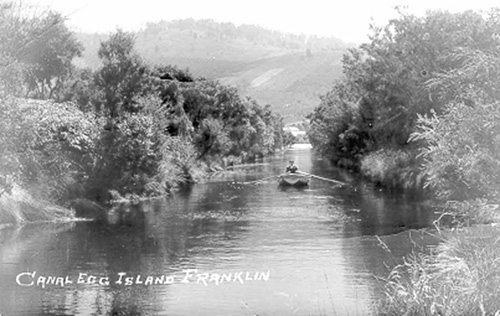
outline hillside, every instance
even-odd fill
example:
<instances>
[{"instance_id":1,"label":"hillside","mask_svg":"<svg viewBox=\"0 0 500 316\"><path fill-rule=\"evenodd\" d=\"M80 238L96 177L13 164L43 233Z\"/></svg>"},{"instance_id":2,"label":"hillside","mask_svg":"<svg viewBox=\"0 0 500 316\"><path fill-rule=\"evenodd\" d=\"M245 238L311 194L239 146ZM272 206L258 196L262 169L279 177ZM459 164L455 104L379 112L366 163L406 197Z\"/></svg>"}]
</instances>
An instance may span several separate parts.
<instances>
[{"instance_id":1,"label":"hillside","mask_svg":"<svg viewBox=\"0 0 500 316\"><path fill-rule=\"evenodd\" d=\"M262 104L270 104L276 112L282 114L287 122L298 120L311 111L319 102L319 96L325 93L331 88L333 81L341 75L341 59L347 48L351 46L333 38L320 38L312 36L288 34L264 29L256 26L244 25L237 27L230 23L219 23L209 20L197 20L188 19L169 22L150 23L142 30L136 33L136 49L143 58L152 64L171 64L183 69L187 68L197 77L217 79L223 83L237 87L242 95L250 96ZM97 34L77 34L85 49L84 56L76 62L78 66L95 68L99 66L97 51L102 40L106 39L107 35Z\"/></svg>"}]
</instances>

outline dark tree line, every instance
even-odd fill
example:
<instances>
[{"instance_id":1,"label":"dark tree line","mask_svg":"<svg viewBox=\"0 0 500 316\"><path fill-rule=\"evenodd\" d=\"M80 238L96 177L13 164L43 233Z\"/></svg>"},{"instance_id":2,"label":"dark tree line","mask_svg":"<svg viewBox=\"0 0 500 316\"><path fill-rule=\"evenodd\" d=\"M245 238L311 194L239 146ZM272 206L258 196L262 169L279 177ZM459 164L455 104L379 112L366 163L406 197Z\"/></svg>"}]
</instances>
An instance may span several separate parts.
<instances>
[{"instance_id":1,"label":"dark tree line","mask_svg":"<svg viewBox=\"0 0 500 316\"><path fill-rule=\"evenodd\" d=\"M321 104L309 116L311 121L310 140L317 149L337 164L362 171L366 175L389 184L393 177L419 179L423 177L427 181L413 183L435 188L440 195L453 198L476 198L496 194L500 178L498 171L500 143L495 131L499 127L494 118L498 116L500 55L500 11L495 9L485 13L467 11L455 14L441 11L429 12L422 18L399 10L399 18L393 20L383 27L372 27L372 34L369 42L349 51L343 58L344 76L322 100Z\"/></svg>"}]
</instances>

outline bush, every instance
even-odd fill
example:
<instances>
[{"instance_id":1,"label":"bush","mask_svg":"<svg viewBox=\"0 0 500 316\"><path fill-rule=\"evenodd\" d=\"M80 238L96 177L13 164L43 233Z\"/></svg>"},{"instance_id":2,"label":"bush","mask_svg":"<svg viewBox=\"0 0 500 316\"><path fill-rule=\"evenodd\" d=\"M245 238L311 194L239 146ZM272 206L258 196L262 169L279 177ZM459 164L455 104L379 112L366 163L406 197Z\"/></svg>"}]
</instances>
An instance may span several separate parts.
<instances>
[{"instance_id":1,"label":"bush","mask_svg":"<svg viewBox=\"0 0 500 316\"><path fill-rule=\"evenodd\" d=\"M180 136L171 136L165 134L159 113L160 109L155 110L150 103L148 112L133 114L124 113L119 122L111 126L109 130L103 130L99 138L98 145L99 159L91 173L87 188L87 198L107 203L112 198L108 192L114 191L120 196L155 196L168 194L173 186L183 183L190 183L194 181L191 169L194 165L197 157L195 149L191 142Z\"/></svg>"},{"instance_id":2,"label":"bush","mask_svg":"<svg viewBox=\"0 0 500 316\"><path fill-rule=\"evenodd\" d=\"M72 194L74 190L78 191L96 158L95 147L95 140L99 130L97 121L92 115L83 113L70 103L60 104L47 101L40 101L20 99L9 99L0 101L0 112L2 124L0 136L0 142L2 149L2 160L0 174L3 183L18 183L25 188L31 188L31 192L38 192L45 198L60 200L67 198Z\"/></svg>"}]
</instances>

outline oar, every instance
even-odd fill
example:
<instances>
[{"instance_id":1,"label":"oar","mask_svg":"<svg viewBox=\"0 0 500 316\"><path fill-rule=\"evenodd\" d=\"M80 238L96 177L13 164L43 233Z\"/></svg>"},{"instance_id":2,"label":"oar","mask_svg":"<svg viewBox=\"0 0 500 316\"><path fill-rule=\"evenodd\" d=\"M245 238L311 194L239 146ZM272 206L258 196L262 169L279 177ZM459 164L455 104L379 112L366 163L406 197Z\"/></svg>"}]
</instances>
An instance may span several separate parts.
<instances>
[{"instance_id":1,"label":"oar","mask_svg":"<svg viewBox=\"0 0 500 316\"><path fill-rule=\"evenodd\" d=\"M312 174L300 171L297 171L297 173L299 173L311 176L311 177L326 181L332 182L338 184L346 185L347 183L338 180L326 178L322 177Z\"/></svg>"}]
</instances>

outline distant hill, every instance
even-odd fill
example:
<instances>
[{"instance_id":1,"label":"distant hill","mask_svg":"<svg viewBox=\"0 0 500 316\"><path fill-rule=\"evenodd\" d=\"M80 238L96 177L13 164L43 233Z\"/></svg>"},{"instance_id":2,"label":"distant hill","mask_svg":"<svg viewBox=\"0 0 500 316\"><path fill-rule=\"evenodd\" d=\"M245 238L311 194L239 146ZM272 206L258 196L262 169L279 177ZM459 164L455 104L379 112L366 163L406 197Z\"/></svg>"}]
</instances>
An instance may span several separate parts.
<instances>
[{"instance_id":1,"label":"distant hill","mask_svg":"<svg viewBox=\"0 0 500 316\"><path fill-rule=\"evenodd\" d=\"M188 67L193 76L217 79L226 84L236 86L242 95L249 96L263 104L270 104L276 112L282 114L287 122L299 120L319 103L319 96L327 92L342 72L341 59L346 50L354 45L345 43L335 38L321 38L313 36L287 34L251 25L236 26L231 23L220 23L209 20L199 20L187 19L168 22L149 23L143 30L136 33L136 49L143 58L152 64L171 64L183 69ZM97 68L100 62L96 54L101 42L106 39L108 35L98 34L76 34L85 48L85 54L76 62L79 67Z\"/></svg>"}]
</instances>

